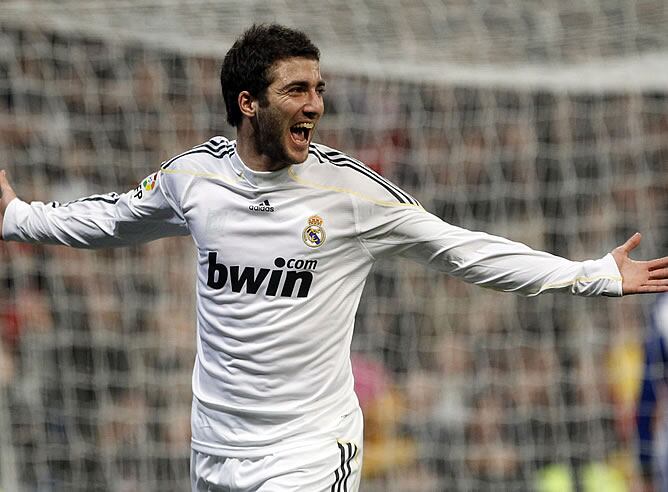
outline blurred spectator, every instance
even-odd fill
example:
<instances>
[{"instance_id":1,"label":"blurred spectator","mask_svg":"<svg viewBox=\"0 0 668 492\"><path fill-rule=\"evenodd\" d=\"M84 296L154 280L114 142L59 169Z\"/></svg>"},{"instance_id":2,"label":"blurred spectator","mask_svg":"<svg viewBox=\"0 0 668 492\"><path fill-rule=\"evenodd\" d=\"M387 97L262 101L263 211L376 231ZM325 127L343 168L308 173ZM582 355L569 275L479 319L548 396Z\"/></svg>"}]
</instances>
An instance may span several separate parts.
<instances>
[{"instance_id":1,"label":"blurred spectator","mask_svg":"<svg viewBox=\"0 0 668 492\"><path fill-rule=\"evenodd\" d=\"M638 305L629 299L622 299L620 303L610 307L615 319L609 331L609 347L604 361L608 376L608 382L617 448L610 449L609 461L619 469L630 483L638 481L636 454L634 450L636 441L636 410L643 372L642 321L643 317Z\"/></svg>"},{"instance_id":2,"label":"blurred spectator","mask_svg":"<svg viewBox=\"0 0 668 492\"><path fill-rule=\"evenodd\" d=\"M149 477L148 471L150 455L146 453L147 447L151 444L150 433L150 413L145 398L138 392L130 390L125 390L118 395L101 414L100 433L100 446L102 450L102 456L107 465L108 481L111 492L140 492L146 490Z\"/></svg>"},{"instance_id":3,"label":"blurred spectator","mask_svg":"<svg viewBox=\"0 0 668 492\"><path fill-rule=\"evenodd\" d=\"M352 365L355 382L355 388L364 416L364 433L365 443L363 476L369 478L389 478L405 469L415 461L415 446L411 439L400 435L398 424L406 411L406 404L404 398L396 388L390 375L381 363L360 354L353 354Z\"/></svg>"},{"instance_id":4,"label":"blurred spectator","mask_svg":"<svg viewBox=\"0 0 668 492\"><path fill-rule=\"evenodd\" d=\"M668 491L668 418L666 413L668 382L668 295L662 293L652 307L644 345L645 350L641 392L638 401L636 423L637 427L639 460L645 491Z\"/></svg>"},{"instance_id":5,"label":"blurred spectator","mask_svg":"<svg viewBox=\"0 0 668 492\"><path fill-rule=\"evenodd\" d=\"M472 405L472 414L467 427L467 464L476 484L475 489L479 491L491 491L506 488L511 488L519 480L521 453L514 440L512 427L509 423L508 404L507 397L501 392L491 386L480 390L474 398Z\"/></svg>"}]
</instances>

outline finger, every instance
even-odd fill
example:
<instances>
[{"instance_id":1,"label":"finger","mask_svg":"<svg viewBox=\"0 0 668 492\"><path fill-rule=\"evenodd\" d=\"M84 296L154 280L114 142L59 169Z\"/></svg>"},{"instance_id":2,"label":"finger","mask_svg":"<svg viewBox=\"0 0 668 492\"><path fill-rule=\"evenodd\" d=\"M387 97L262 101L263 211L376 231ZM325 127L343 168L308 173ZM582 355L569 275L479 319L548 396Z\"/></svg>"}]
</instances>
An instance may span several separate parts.
<instances>
[{"instance_id":1,"label":"finger","mask_svg":"<svg viewBox=\"0 0 668 492\"><path fill-rule=\"evenodd\" d=\"M620 248L627 254L629 253L639 245L642 238L641 233L637 232L631 236Z\"/></svg>"},{"instance_id":2,"label":"finger","mask_svg":"<svg viewBox=\"0 0 668 492\"><path fill-rule=\"evenodd\" d=\"M668 292L668 285L643 285L638 288L635 292L636 293L657 293Z\"/></svg>"},{"instance_id":3,"label":"finger","mask_svg":"<svg viewBox=\"0 0 668 492\"><path fill-rule=\"evenodd\" d=\"M654 286L668 285L668 279L664 278L660 279L651 279L643 283L643 285L656 285Z\"/></svg>"},{"instance_id":4,"label":"finger","mask_svg":"<svg viewBox=\"0 0 668 492\"><path fill-rule=\"evenodd\" d=\"M666 268L668 267L668 256L652 260L647 261L647 268L651 271L653 271Z\"/></svg>"},{"instance_id":5,"label":"finger","mask_svg":"<svg viewBox=\"0 0 668 492\"><path fill-rule=\"evenodd\" d=\"M650 270L649 274L649 278L652 279L663 279L668 278L668 268L663 267L665 268L659 268L651 270Z\"/></svg>"}]
</instances>

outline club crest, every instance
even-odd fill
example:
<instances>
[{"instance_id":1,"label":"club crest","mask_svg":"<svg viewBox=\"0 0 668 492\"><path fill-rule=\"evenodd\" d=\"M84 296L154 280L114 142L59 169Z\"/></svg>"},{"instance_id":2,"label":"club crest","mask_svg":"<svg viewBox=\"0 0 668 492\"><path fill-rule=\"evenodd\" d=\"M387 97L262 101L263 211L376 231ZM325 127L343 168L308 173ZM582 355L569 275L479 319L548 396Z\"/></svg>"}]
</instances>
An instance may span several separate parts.
<instances>
[{"instance_id":1,"label":"club crest","mask_svg":"<svg viewBox=\"0 0 668 492\"><path fill-rule=\"evenodd\" d=\"M311 248L315 248L321 246L326 241L326 234L323 226L324 222L322 218L317 215L315 215L308 218L308 225L303 231L302 236L304 243Z\"/></svg>"}]
</instances>

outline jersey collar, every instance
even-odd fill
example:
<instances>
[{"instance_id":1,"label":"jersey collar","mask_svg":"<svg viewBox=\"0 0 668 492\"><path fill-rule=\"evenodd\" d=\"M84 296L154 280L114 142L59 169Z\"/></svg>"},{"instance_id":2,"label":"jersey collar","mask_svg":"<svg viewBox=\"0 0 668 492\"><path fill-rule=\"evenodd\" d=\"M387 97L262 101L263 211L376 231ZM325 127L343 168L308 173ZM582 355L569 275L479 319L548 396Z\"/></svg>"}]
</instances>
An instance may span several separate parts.
<instances>
[{"instance_id":1,"label":"jersey collar","mask_svg":"<svg viewBox=\"0 0 668 492\"><path fill-rule=\"evenodd\" d=\"M289 175L289 170L292 166L287 167L276 171L269 171L265 172L255 171L246 166L237 153L235 152L230 157L231 164L236 175L240 178L246 181L251 185L258 188L275 186L290 180Z\"/></svg>"}]
</instances>

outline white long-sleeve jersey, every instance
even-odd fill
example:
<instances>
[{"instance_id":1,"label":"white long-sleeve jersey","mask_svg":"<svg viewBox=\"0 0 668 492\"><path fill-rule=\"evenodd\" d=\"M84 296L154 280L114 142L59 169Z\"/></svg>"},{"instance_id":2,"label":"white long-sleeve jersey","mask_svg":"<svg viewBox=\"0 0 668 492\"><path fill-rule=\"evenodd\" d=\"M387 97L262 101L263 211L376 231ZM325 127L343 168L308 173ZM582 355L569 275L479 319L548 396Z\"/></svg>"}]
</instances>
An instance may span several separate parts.
<instances>
[{"instance_id":1,"label":"white long-sleeve jersey","mask_svg":"<svg viewBox=\"0 0 668 492\"><path fill-rule=\"evenodd\" d=\"M621 295L621 276L611 255L593 261L573 262L505 239L453 226L426 212L413 197L354 159L322 145L312 145L307 161L272 173L255 172L246 167L236 153L236 142L218 136L162 164L161 169L129 193L92 196L66 204L12 201L4 216L3 237L8 240L61 244L90 248L124 245L174 235L192 235L198 251L197 296L197 354L192 381L193 393L192 439L194 449L216 455L249 454L314 431L357 407L349 354L356 310L370 269L377 259L398 253L476 285L532 296L548 290L563 290L579 296Z\"/></svg>"}]
</instances>

